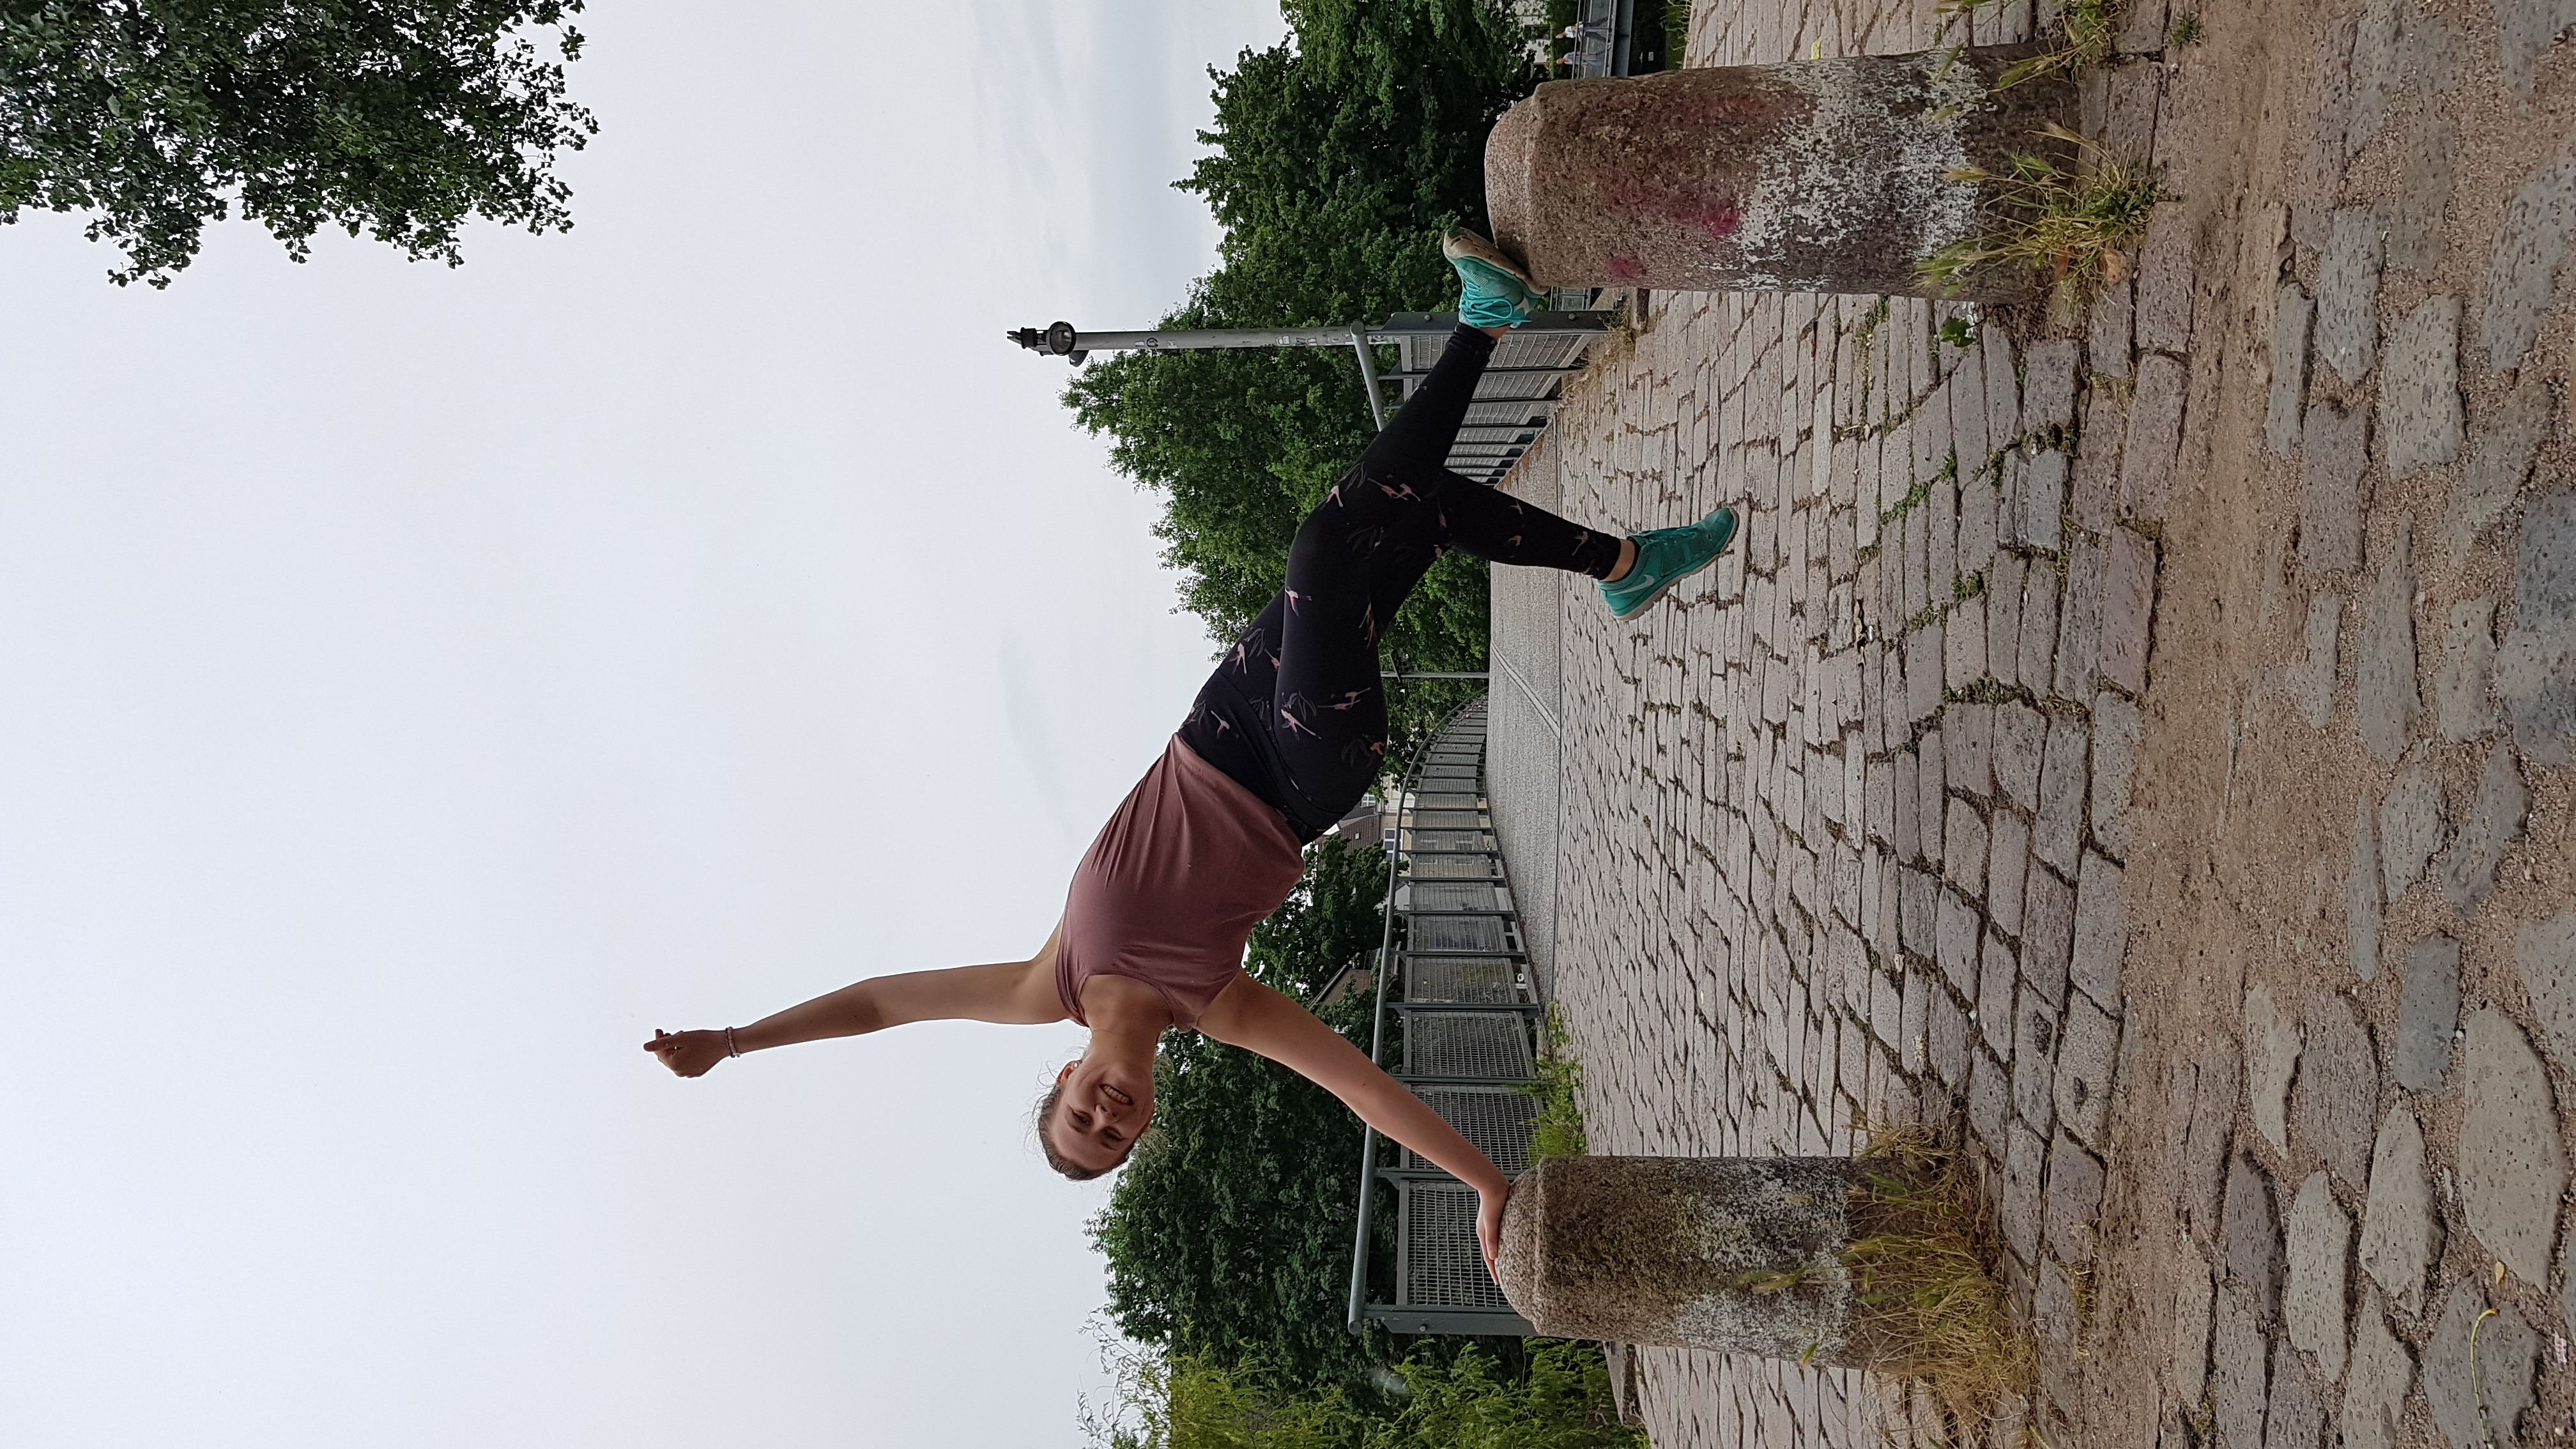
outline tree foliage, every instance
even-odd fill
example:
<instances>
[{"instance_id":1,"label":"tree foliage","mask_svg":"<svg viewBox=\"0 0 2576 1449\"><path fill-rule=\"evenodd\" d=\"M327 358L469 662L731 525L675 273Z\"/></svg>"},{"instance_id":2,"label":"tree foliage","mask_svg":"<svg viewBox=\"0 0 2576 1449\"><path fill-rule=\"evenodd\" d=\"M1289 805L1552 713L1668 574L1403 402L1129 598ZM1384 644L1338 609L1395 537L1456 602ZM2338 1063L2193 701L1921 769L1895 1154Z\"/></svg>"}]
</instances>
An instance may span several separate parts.
<instances>
[{"instance_id":1,"label":"tree foliage","mask_svg":"<svg viewBox=\"0 0 2576 1449\"><path fill-rule=\"evenodd\" d=\"M1255 979L1300 1000L1313 997L1345 966L1379 947L1383 936L1387 858L1376 844L1355 846L1337 835L1326 835L1307 850L1305 873L1288 899L1250 933L1245 968Z\"/></svg>"},{"instance_id":2,"label":"tree foliage","mask_svg":"<svg viewBox=\"0 0 2576 1449\"><path fill-rule=\"evenodd\" d=\"M1117 1383L1109 1412L1086 1414L1084 1426L1103 1449L1646 1449L1646 1436L1618 1423L1605 1363L1597 1350L1565 1340L1526 1340L1518 1369L1472 1346L1446 1359L1410 1357L1399 1368L1406 1392L1386 1404L1356 1398L1338 1386L1298 1384L1257 1363L1221 1363L1203 1354L1130 1354L1111 1360Z\"/></svg>"},{"instance_id":3,"label":"tree foliage","mask_svg":"<svg viewBox=\"0 0 2576 1449\"><path fill-rule=\"evenodd\" d=\"M1386 1334L1357 1339L1344 1330L1362 1125L1337 1099L1301 1076L1258 1055L1189 1033L1174 1033L1158 1056L1155 1123L1089 1231L1110 1264L1110 1317L1127 1336L1231 1363L1250 1353L1315 1380L1347 1378L1399 1356ZM1302 998L1380 942L1385 863L1382 851L1327 836L1311 848L1300 889L1254 936L1246 969L1267 984ZM1322 1014L1366 1049L1370 998L1358 994Z\"/></svg>"},{"instance_id":4,"label":"tree foliage","mask_svg":"<svg viewBox=\"0 0 2576 1449\"><path fill-rule=\"evenodd\" d=\"M578 0L0 0L0 221L30 209L90 213L89 238L116 242L126 256L110 279L164 286L197 254L205 224L239 213L266 226L299 262L323 226L372 235L418 258L460 264L459 231L476 217L542 232L569 228L569 189L552 171L557 152L580 149L597 128L589 112L565 97L564 63L578 58L583 37L568 24ZM553 31L550 60L536 32Z\"/></svg>"},{"instance_id":5,"label":"tree foliage","mask_svg":"<svg viewBox=\"0 0 2576 1449\"><path fill-rule=\"evenodd\" d=\"M1537 82L1510 17L1487 0L1289 0L1290 40L1268 50L1242 52L1232 72L1212 72L1217 121L1200 139L1213 148L1177 186L1203 195L1224 230L1219 264L1163 322L1166 327L1312 326L1378 319L1391 312L1455 307L1456 286L1437 249L1444 226L1484 226L1482 151L1493 120ZM1113 466L1163 496L1166 560L1185 573L1183 605L1229 641L1283 585L1287 548L1299 521L1374 435L1354 354L1347 349L1129 353L1089 364L1065 394L1083 426L1110 438ZM1483 668L1487 619L1485 564L1461 554L1438 563L1384 638L1390 654L1415 669ZM1455 703L1455 691L1427 691L1397 705L1399 741L1424 718Z\"/></svg>"}]
</instances>

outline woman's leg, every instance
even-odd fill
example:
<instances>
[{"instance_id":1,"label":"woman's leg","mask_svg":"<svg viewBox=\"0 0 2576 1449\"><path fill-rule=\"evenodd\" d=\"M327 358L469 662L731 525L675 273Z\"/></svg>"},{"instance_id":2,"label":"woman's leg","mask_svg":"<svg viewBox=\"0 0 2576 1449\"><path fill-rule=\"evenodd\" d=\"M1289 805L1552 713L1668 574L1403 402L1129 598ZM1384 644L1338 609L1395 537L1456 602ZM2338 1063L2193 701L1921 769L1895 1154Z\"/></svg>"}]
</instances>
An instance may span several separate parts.
<instances>
[{"instance_id":1,"label":"woman's leg","mask_svg":"<svg viewBox=\"0 0 2576 1449\"><path fill-rule=\"evenodd\" d=\"M1468 478L1447 473L1432 498L1394 505L1355 527L1337 497L1310 517L1291 553L1289 584L1225 653L1195 701L1179 734L1202 757L1281 812L1303 838L1312 839L1345 813L1380 772L1386 726L1377 643L1389 622L1445 547L1456 547L1491 561L1527 567L1553 567L1604 579L1617 571L1625 542L1615 534L1589 530ZM1335 493L1386 495L1356 470ZM1331 600L1363 599L1355 620Z\"/></svg>"},{"instance_id":2,"label":"woman's leg","mask_svg":"<svg viewBox=\"0 0 2576 1449\"><path fill-rule=\"evenodd\" d=\"M1447 526L1437 502L1452 477L1444 463L1495 341L1475 328L1460 326L1430 373L1352 468L1305 519L1293 541L1282 595L1253 630L1274 651L1267 730L1283 774L1281 808L1298 834L1311 839L1345 814L1379 775L1387 738L1378 646L1385 624L1446 543Z\"/></svg>"},{"instance_id":3,"label":"woman's leg","mask_svg":"<svg viewBox=\"0 0 2576 1449\"><path fill-rule=\"evenodd\" d=\"M1496 339L1479 329L1462 324L1454 329L1439 359L1365 451L1354 471L1399 484L1412 483L1426 492L1436 490L1447 474L1445 463L1484 370L1496 347Z\"/></svg>"},{"instance_id":4,"label":"woman's leg","mask_svg":"<svg viewBox=\"0 0 2576 1449\"><path fill-rule=\"evenodd\" d=\"M1377 640L1439 553L1453 543L1492 560L1608 576L1620 564L1620 539L1592 532L1446 470L1446 457L1492 348L1492 338L1462 326L1422 387L1300 527L1290 553L1285 590L1264 620L1275 620L1275 690L1269 728L1287 777L1285 812L1301 834L1328 828L1366 791L1382 770L1387 728Z\"/></svg>"},{"instance_id":5,"label":"woman's leg","mask_svg":"<svg viewBox=\"0 0 2576 1449\"><path fill-rule=\"evenodd\" d=\"M1387 730L1378 641L1387 620L1438 553L1429 530L1368 523L1348 528L1330 497L1301 528L1291 550L1286 583L1277 608L1280 634L1268 728L1285 777L1285 812L1299 835L1310 839L1345 814L1374 781L1382 769ZM1346 494L1355 484L1374 490L1383 485L1354 475L1335 491Z\"/></svg>"},{"instance_id":6,"label":"woman's leg","mask_svg":"<svg viewBox=\"0 0 2576 1449\"><path fill-rule=\"evenodd\" d=\"M1377 640L1441 550L1453 545L1497 562L1572 570L1606 580L1622 572L1634 549L1615 535L1592 531L1446 470L1446 457L1494 344L1491 336L1462 326L1429 376L1372 445L1302 524L1291 548L1285 588L1238 641L1204 688L1181 734L1201 755L1281 811L1300 838L1313 839L1340 819L1382 770L1387 731Z\"/></svg>"},{"instance_id":7,"label":"woman's leg","mask_svg":"<svg viewBox=\"0 0 2576 1449\"><path fill-rule=\"evenodd\" d=\"M1607 580L1620 572L1624 541L1619 534L1590 530L1496 489L1452 473L1437 500L1443 542L1492 562L1524 567L1555 568Z\"/></svg>"}]
</instances>

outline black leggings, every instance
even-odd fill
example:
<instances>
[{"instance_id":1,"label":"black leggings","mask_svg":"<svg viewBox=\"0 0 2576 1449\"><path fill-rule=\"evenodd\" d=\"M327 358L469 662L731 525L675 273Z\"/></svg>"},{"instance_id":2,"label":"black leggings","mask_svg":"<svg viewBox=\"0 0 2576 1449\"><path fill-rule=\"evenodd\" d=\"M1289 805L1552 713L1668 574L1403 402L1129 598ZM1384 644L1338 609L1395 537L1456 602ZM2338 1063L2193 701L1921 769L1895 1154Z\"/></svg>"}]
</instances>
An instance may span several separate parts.
<instances>
[{"instance_id":1,"label":"black leggings","mask_svg":"<svg viewBox=\"0 0 2576 1449\"><path fill-rule=\"evenodd\" d=\"M1237 641L1204 686L1179 734L1197 753L1280 812L1303 841L1313 841L1345 815L1381 773L1388 734L1377 643L1383 630L1434 560L1449 546L1498 563L1562 569L1604 578L1616 569L1621 538L1588 530L1446 469L1444 463L1495 341L1474 328L1460 326L1423 383L1300 527L1290 550L1285 587Z\"/></svg>"}]
</instances>

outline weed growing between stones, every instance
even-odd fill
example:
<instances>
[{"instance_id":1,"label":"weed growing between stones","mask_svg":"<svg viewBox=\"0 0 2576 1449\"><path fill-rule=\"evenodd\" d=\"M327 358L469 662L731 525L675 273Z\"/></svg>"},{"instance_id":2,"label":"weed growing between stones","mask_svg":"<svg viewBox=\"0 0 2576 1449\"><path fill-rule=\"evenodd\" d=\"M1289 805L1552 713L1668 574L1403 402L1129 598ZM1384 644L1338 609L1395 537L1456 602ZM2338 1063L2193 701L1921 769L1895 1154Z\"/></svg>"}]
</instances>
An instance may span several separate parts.
<instances>
[{"instance_id":1,"label":"weed growing between stones","mask_svg":"<svg viewBox=\"0 0 2576 1449\"><path fill-rule=\"evenodd\" d=\"M2170 47L2186 47L2200 44L2205 38L2204 22L2198 13L2190 13L2174 17L2168 32L2167 42Z\"/></svg>"},{"instance_id":2,"label":"weed growing between stones","mask_svg":"<svg viewBox=\"0 0 2576 1449\"><path fill-rule=\"evenodd\" d=\"M1539 1101L1529 1153L1531 1166L1549 1157L1585 1155L1588 1143L1578 1098L1582 1075L1581 1063L1568 1052L1570 1041L1559 1007L1549 1007L1534 1078L1519 1089Z\"/></svg>"},{"instance_id":3,"label":"weed growing between stones","mask_svg":"<svg viewBox=\"0 0 2576 1449\"><path fill-rule=\"evenodd\" d=\"M2023 266L2049 272L2060 297L2078 298L2097 282L2120 280L2128 268L2124 251L2143 239L2153 207L2167 195L2146 168L2117 158L2063 126L2051 124L2040 134L2071 147L2072 163L2039 154L2014 154L2002 174L1971 167L1951 171L1948 178L1985 187L1989 226L1978 235L1946 246L1919 264L1924 281L1946 294L1956 293L1973 275Z\"/></svg>"},{"instance_id":4,"label":"weed growing between stones","mask_svg":"<svg viewBox=\"0 0 2576 1449\"><path fill-rule=\"evenodd\" d=\"M1883 1128L1871 1131L1850 1203L1851 1238L1843 1254L1853 1278L1852 1342L1869 1345L1880 1373L1920 1380L1967 1435L1955 1442L1970 1442L2000 1404L2029 1398L2036 1372L2035 1344L2012 1325L2007 1296L1987 1266L2001 1250L1995 1226L1983 1209L1964 1157L1921 1128Z\"/></svg>"},{"instance_id":5,"label":"weed growing between stones","mask_svg":"<svg viewBox=\"0 0 2576 1449\"><path fill-rule=\"evenodd\" d=\"M2116 41L2124 20L2126 0L2070 0L2063 8L2056 33L2043 51L2000 72L1994 85L1999 91L2033 78L2051 75L2072 75L2110 63L2116 52ZM1936 8L1944 14L1964 18L1977 8L2002 5L2006 0L1940 0Z\"/></svg>"}]
</instances>

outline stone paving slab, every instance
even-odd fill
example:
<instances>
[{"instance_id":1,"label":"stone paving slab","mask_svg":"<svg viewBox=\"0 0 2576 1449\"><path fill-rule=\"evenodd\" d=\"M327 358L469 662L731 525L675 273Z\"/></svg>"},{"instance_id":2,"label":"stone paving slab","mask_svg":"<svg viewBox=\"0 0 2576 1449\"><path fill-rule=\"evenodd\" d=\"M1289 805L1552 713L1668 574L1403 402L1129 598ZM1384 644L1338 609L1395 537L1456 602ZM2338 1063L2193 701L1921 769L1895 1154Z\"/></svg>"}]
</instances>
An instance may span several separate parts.
<instances>
[{"instance_id":1,"label":"stone paving slab","mask_svg":"<svg viewBox=\"0 0 2576 1449\"><path fill-rule=\"evenodd\" d=\"M2315 344L2318 354L2346 384L2356 383L2376 365L2380 334L2379 299L2385 223L2375 207L2348 207L2335 211L2318 276Z\"/></svg>"},{"instance_id":2,"label":"stone paving slab","mask_svg":"<svg viewBox=\"0 0 2576 1449\"><path fill-rule=\"evenodd\" d=\"M2495 665L2495 691L2518 748L2538 764L2576 764L2576 491L2547 494L2526 511L2517 546L2515 625Z\"/></svg>"},{"instance_id":3,"label":"stone paving slab","mask_svg":"<svg viewBox=\"0 0 2576 1449\"><path fill-rule=\"evenodd\" d=\"M2453 560L2464 557L2476 540L2501 517L2532 470L2535 452L2552 431L2556 412L2546 379L2536 374L2522 378L2499 410L2478 428L2478 444L2445 535L2446 551Z\"/></svg>"},{"instance_id":4,"label":"stone paving slab","mask_svg":"<svg viewBox=\"0 0 2576 1449\"><path fill-rule=\"evenodd\" d=\"M2346 1266L2351 1244L2351 1224L2336 1200L2325 1172L2312 1173L2302 1185L2290 1210L2287 1226L2284 1314L2287 1343L2314 1357L2320 1373L2330 1382L2341 1376L2346 1347Z\"/></svg>"},{"instance_id":5,"label":"stone paving slab","mask_svg":"<svg viewBox=\"0 0 2576 1449\"><path fill-rule=\"evenodd\" d=\"M2433 1093L2442 1089L2452 1056L2452 1040L2460 1005L2458 941L2442 937L2428 937L2413 943L2404 970L2394 1074L2401 1087Z\"/></svg>"},{"instance_id":6,"label":"stone paving slab","mask_svg":"<svg viewBox=\"0 0 2576 1449\"><path fill-rule=\"evenodd\" d=\"M2436 775L2419 765L2404 770L2382 803L2379 820L2380 865L2385 902L2394 905L2424 872L2445 841L2441 783Z\"/></svg>"},{"instance_id":7,"label":"stone paving slab","mask_svg":"<svg viewBox=\"0 0 2576 1449\"><path fill-rule=\"evenodd\" d=\"M2479 327L2479 345L2487 350L2489 366L2501 372L2517 366L2537 333L2541 317L2551 301L2572 228L2576 230L2576 153L2545 163L2520 189L2494 242L2486 311Z\"/></svg>"},{"instance_id":8,"label":"stone paving slab","mask_svg":"<svg viewBox=\"0 0 2576 1449\"><path fill-rule=\"evenodd\" d=\"M2264 1428L2264 1449L2322 1449L2325 1427L2324 1410L2314 1378L2308 1373L2291 1343L2279 1342L2273 1345L2274 1366Z\"/></svg>"},{"instance_id":9,"label":"stone paving slab","mask_svg":"<svg viewBox=\"0 0 2576 1449\"><path fill-rule=\"evenodd\" d=\"M2209 1393L2218 1440L2223 1449L2257 1449L2261 1445L2269 1383L2266 1340L2260 1324L2235 1296L2223 1290L2214 1296Z\"/></svg>"},{"instance_id":10,"label":"stone paving slab","mask_svg":"<svg viewBox=\"0 0 2576 1449\"><path fill-rule=\"evenodd\" d=\"M2338 1421L2345 1449L2395 1449L2402 1441L2405 1400L2414 1378L2414 1360L2404 1345L2390 1330L2377 1290L2364 1291Z\"/></svg>"},{"instance_id":11,"label":"stone paving slab","mask_svg":"<svg viewBox=\"0 0 2576 1449\"><path fill-rule=\"evenodd\" d=\"M2454 1283L2422 1360L2422 1382L2434 1425L2458 1449L2482 1449L2485 1445L2529 1442L2518 1437L2520 1414L2531 1402L2532 1376L2538 1345L2534 1332L2510 1304L2491 1305L2473 1280Z\"/></svg>"},{"instance_id":12,"label":"stone paving slab","mask_svg":"<svg viewBox=\"0 0 2576 1449\"><path fill-rule=\"evenodd\" d=\"M2401 478L2420 469L2453 461L2465 440L2458 368L2458 338L2462 308L2458 297L2434 296L2424 301L2389 327L2386 364L2381 372L2380 427L2383 448L2382 465L2390 476Z\"/></svg>"},{"instance_id":13,"label":"stone paving slab","mask_svg":"<svg viewBox=\"0 0 2576 1449\"><path fill-rule=\"evenodd\" d=\"M2275 454L2286 458L2298 455L2300 443L2301 410L2307 387L2307 364L2315 304L2294 280L2281 283L2276 297L2268 363L2270 373L2265 426L2266 443Z\"/></svg>"},{"instance_id":14,"label":"stone paving slab","mask_svg":"<svg viewBox=\"0 0 2576 1449\"><path fill-rule=\"evenodd\" d=\"M2554 917L2520 927L2516 933L2515 950L2517 974L2531 1003L2544 1046L2561 1070L2576 1071L2576 904Z\"/></svg>"},{"instance_id":15,"label":"stone paving slab","mask_svg":"<svg viewBox=\"0 0 2576 1449\"><path fill-rule=\"evenodd\" d=\"M2403 1103L2390 1108L2375 1141L2368 1178L2365 1214L2359 1241L2359 1264L2381 1290L2410 1313L2420 1308L2425 1276L2436 1255L2438 1223L2434 1216L2423 1132L2413 1112Z\"/></svg>"},{"instance_id":16,"label":"stone paving slab","mask_svg":"<svg viewBox=\"0 0 2576 1449\"><path fill-rule=\"evenodd\" d=\"M2304 1046L2290 1125L2292 1135L2310 1146L2337 1180L2356 1192L2364 1189L2374 1130L2373 1109L2379 1097L2380 1073L2371 1034L2348 999L2337 995L2312 998L2303 1019Z\"/></svg>"},{"instance_id":17,"label":"stone paving slab","mask_svg":"<svg viewBox=\"0 0 2576 1449\"><path fill-rule=\"evenodd\" d=\"M2560 1197L2567 1181L2567 1166L2545 1070L2517 1025L2491 1005L2474 1015L2465 1027L2466 1105L2459 1146L2459 1182L2469 1228L2495 1260L2530 1283L2546 1283Z\"/></svg>"},{"instance_id":18,"label":"stone paving slab","mask_svg":"<svg viewBox=\"0 0 2576 1449\"><path fill-rule=\"evenodd\" d=\"M2302 489L2298 559L2303 570L2320 571L2356 570L2362 562L2363 481L2368 459L2369 415L2360 408L2347 412L2329 400L2307 408L2300 445Z\"/></svg>"}]
</instances>

